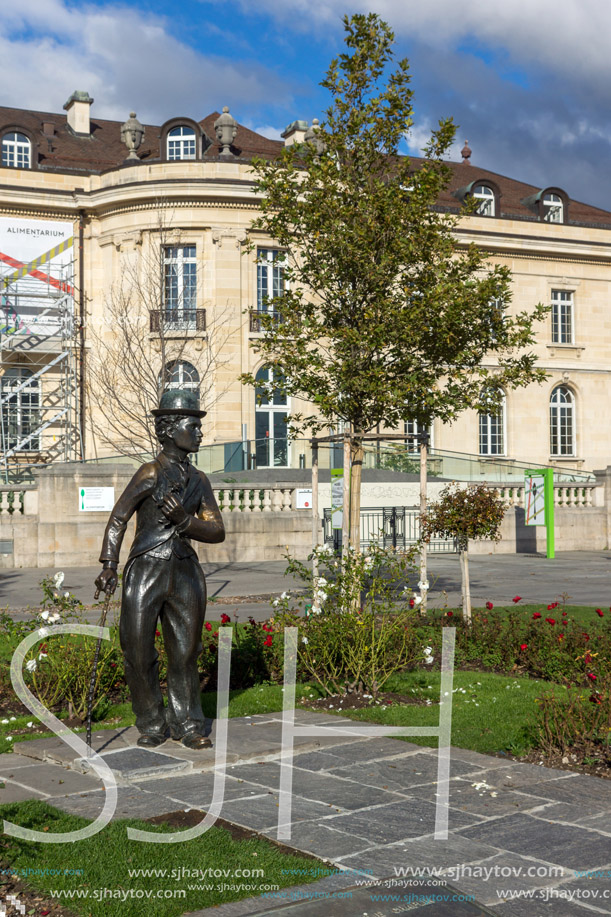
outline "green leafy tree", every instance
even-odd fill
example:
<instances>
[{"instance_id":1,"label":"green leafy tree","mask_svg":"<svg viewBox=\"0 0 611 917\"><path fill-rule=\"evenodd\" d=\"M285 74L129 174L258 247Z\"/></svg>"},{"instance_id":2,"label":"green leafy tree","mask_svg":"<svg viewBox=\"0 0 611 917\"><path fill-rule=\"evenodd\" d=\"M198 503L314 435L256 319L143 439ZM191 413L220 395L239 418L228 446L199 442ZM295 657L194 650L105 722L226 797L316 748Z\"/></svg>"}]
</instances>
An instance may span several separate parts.
<instances>
[{"instance_id":1,"label":"green leafy tree","mask_svg":"<svg viewBox=\"0 0 611 917\"><path fill-rule=\"evenodd\" d=\"M462 580L462 602L463 618L467 621L471 622L471 606L468 561L468 540L491 539L496 541L500 540L500 528L506 508L495 492L484 484L476 484L461 488L452 483L441 491L439 500L429 506L426 513L421 516L421 537L427 543L434 534L457 539L460 556Z\"/></svg>"},{"instance_id":2,"label":"green leafy tree","mask_svg":"<svg viewBox=\"0 0 611 917\"><path fill-rule=\"evenodd\" d=\"M277 159L253 161L262 210L251 226L252 233L270 235L286 253L286 285L283 293L269 301L270 314L261 316L262 336L251 345L282 376L286 394L309 401L312 414L292 413L290 421L292 432L317 432L343 419L349 423L351 442L350 541L358 549L363 435L380 425L395 429L401 421L416 420L424 429L436 417L447 423L468 407L483 407L482 390L492 379L497 396L486 395L485 410L492 410L501 391L544 379L527 347L533 343L533 325L547 310L539 304L529 313L501 314L497 303L510 303L510 272L502 266L488 266L485 252L459 243L455 231L459 217L439 212L436 205L452 174L444 160L456 132L451 119L441 121L425 149L425 158L414 164L398 153L412 122L412 103L407 60L400 60L392 70L394 36L388 25L375 14L360 14L344 19L346 51L331 63L322 85L332 96L323 122L301 144L285 147ZM245 373L241 381L255 386L254 374ZM494 368L482 362L493 354Z\"/></svg>"}]
</instances>

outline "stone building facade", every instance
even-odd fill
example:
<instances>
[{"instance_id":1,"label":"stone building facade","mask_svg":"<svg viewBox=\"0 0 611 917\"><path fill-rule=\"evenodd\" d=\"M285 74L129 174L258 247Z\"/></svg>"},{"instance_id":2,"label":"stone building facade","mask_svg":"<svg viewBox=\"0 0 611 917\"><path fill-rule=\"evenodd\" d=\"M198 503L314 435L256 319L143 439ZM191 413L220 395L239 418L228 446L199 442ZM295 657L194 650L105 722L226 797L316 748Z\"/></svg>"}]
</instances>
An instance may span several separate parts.
<instances>
[{"instance_id":1,"label":"stone building facade","mask_svg":"<svg viewBox=\"0 0 611 917\"><path fill-rule=\"evenodd\" d=\"M238 382L240 372L262 370L248 343L259 333L256 313L282 284L282 260L273 239L253 235L256 252L246 252L248 228L259 207L249 163L253 156L274 157L283 144L301 140L308 124L299 121L288 127L281 142L267 139L229 120L230 142L220 135L218 111L200 121L178 116L160 126L139 124L134 115L125 123L96 119L94 103L87 93L74 92L61 114L0 108L0 239L15 238L14 250L0 252L1 331L0 360L3 436L0 449L12 462L112 455L118 452L99 431L105 427L98 408L93 426L90 368L95 366L97 341L114 339L109 301L125 280L155 261L160 265L160 289L156 300L138 304L145 312L142 329L153 366L166 360L172 384L199 386L209 412L204 422L204 444L223 444L213 464L230 469L240 467L242 440L248 440L260 466L297 466L302 447L284 442L284 416L293 406L282 402L256 407L254 391ZM477 197L479 212L460 221L459 241L481 245L495 262L510 267L513 279L511 311L529 310L539 301L552 305L552 313L538 329L535 352L550 376L545 384L507 393L502 415L463 414L452 426L434 425L431 444L441 450L588 470L605 467L611 459L611 432L606 416L610 377L611 213L572 200L563 189L534 187L477 167L465 146L462 163L452 164L453 181L438 203L439 208L454 211L465 196ZM56 267L60 245L72 246L71 279L59 278ZM39 241L40 255L21 254L19 238ZM72 242L65 233L46 238L44 227L72 225ZM68 322L57 297L72 294L72 320ZM208 360L214 330L220 351Z\"/></svg>"}]
</instances>

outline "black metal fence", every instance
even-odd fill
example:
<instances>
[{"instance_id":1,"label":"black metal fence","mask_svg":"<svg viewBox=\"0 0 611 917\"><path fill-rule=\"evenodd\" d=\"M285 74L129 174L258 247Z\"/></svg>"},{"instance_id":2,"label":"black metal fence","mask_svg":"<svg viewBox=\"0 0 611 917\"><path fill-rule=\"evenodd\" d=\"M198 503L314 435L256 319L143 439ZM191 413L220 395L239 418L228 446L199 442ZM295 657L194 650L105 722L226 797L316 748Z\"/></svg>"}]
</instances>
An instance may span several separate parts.
<instances>
[{"instance_id":1,"label":"black metal fence","mask_svg":"<svg viewBox=\"0 0 611 917\"><path fill-rule=\"evenodd\" d=\"M361 536L361 543L363 547L374 544L382 548L401 549L417 543L420 537L420 514L418 510L413 510L406 507L382 507L376 508L362 507L360 516ZM333 530L331 523L331 509L325 507L323 522L324 542L337 548L338 538L341 539L341 531ZM456 539L435 537L428 545L428 550L432 553L457 553Z\"/></svg>"}]
</instances>

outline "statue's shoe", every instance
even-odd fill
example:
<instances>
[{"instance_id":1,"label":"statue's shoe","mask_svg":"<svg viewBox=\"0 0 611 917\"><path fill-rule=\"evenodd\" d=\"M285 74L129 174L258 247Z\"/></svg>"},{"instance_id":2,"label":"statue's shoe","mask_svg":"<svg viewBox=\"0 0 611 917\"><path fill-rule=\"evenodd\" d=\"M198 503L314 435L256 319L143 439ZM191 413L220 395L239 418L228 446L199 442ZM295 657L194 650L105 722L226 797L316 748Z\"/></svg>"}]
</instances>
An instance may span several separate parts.
<instances>
[{"instance_id":1,"label":"statue's shoe","mask_svg":"<svg viewBox=\"0 0 611 917\"><path fill-rule=\"evenodd\" d=\"M192 749L205 749L213 747L210 739L196 732L188 733L180 739L181 743L187 748Z\"/></svg>"},{"instance_id":2,"label":"statue's shoe","mask_svg":"<svg viewBox=\"0 0 611 917\"><path fill-rule=\"evenodd\" d=\"M141 747L150 748L158 747L166 741L166 736L158 734L142 734L137 741L137 745Z\"/></svg>"}]
</instances>

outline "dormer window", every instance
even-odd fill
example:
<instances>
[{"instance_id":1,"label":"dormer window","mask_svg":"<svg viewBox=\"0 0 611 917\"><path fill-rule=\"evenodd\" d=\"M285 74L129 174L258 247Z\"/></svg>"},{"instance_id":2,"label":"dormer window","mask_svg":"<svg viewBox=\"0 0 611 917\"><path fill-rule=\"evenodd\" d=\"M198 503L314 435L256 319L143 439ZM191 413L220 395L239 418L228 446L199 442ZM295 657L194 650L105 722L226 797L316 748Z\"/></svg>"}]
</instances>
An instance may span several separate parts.
<instances>
[{"instance_id":1,"label":"dormer window","mask_svg":"<svg viewBox=\"0 0 611 917\"><path fill-rule=\"evenodd\" d=\"M28 169L31 167L31 142L27 136L18 132L6 133L2 138L1 152L2 160L2 166L5 166Z\"/></svg>"},{"instance_id":2,"label":"dormer window","mask_svg":"<svg viewBox=\"0 0 611 917\"><path fill-rule=\"evenodd\" d=\"M194 128L182 125L174 128L167 133L167 156L168 160L192 160L196 159L196 136Z\"/></svg>"},{"instance_id":3,"label":"dormer window","mask_svg":"<svg viewBox=\"0 0 611 917\"><path fill-rule=\"evenodd\" d=\"M557 194L549 192L543 196L543 217L544 221L554 223L564 223L564 204L562 198Z\"/></svg>"},{"instance_id":4,"label":"dormer window","mask_svg":"<svg viewBox=\"0 0 611 917\"><path fill-rule=\"evenodd\" d=\"M491 216L495 216L495 194L490 186L482 184L478 184L473 187L472 196L479 202L476 211L477 215Z\"/></svg>"}]
</instances>

